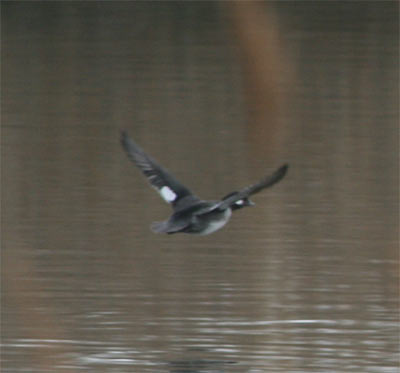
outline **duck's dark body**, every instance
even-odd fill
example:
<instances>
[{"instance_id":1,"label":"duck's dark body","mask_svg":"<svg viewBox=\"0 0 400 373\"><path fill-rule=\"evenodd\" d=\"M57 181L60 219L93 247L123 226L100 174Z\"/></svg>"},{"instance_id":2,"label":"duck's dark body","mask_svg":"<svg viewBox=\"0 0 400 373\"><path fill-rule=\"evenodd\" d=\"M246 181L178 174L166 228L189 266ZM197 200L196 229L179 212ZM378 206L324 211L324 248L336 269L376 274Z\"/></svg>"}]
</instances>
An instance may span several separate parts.
<instances>
[{"instance_id":1,"label":"duck's dark body","mask_svg":"<svg viewBox=\"0 0 400 373\"><path fill-rule=\"evenodd\" d=\"M231 215L231 209L228 208L223 210L213 209L217 202L211 202L201 201L196 204L180 211L174 212L168 220L160 223L153 223L152 226L153 231L160 233L166 233L171 234L180 232L204 235L212 233L220 228L227 223Z\"/></svg>"},{"instance_id":2,"label":"duck's dark body","mask_svg":"<svg viewBox=\"0 0 400 373\"><path fill-rule=\"evenodd\" d=\"M175 177L148 155L136 144L129 138L126 132L122 132L121 139L121 143L130 158L139 168L147 178L150 183L160 194L164 200L172 205L174 211L170 218L166 221L153 223L151 227L154 232L171 234L176 233L186 233L204 235L212 233L221 228L227 223L231 216L232 212L243 207L253 205L248 197L253 194L276 183L283 178L287 171L288 166L285 165L278 169L275 173L255 184L236 192L232 192L219 201L205 201L200 199L196 196L186 187L178 181Z\"/></svg>"}]
</instances>

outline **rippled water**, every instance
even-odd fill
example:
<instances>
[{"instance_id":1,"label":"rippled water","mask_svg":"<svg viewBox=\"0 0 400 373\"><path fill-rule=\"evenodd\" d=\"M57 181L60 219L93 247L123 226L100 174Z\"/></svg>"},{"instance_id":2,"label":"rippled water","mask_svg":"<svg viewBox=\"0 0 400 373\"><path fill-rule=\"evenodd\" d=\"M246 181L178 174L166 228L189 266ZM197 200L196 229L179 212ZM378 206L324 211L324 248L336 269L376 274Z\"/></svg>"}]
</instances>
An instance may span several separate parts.
<instances>
[{"instance_id":1,"label":"rippled water","mask_svg":"<svg viewBox=\"0 0 400 373\"><path fill-rule=\"evenodd\" d=\"M244 37L247 15L257 25L257 16L244 6L239 12L216 3L66 2L6 2L2 7L3 90L2 140L2 372L158 372L190 373L241 372L397 372L399 330L397 153L398 149L398 7L396 2L277 2L274 9L265 2L261 25L249 38ZM253 197L257 206L236 212L228 226L208 237L154 235L149 229L150 222L168 217L169 210L122 153L118 140L120 128L127 128L134 139L201 197L214 199L255 181L287 161L291 165L287 177L271 189ZM261 56L246 49L251 44L268 54L268 65L256 65ZM268 79L251 79L262 71ZM265 50L256 43L268 39ZM262 94L256 87L269 87Z\"/></svg>"}]
</instances>

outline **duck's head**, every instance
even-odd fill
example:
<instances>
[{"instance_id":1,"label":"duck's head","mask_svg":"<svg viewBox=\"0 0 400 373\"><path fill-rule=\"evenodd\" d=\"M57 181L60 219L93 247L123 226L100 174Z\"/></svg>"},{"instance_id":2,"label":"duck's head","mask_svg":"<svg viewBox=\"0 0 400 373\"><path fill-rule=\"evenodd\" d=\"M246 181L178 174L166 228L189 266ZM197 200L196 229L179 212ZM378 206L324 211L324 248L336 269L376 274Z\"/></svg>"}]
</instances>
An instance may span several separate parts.
<instances>
[{"instance_id":1,"label":"duck's head","mask_svg":"<svg viewBox=\"0 0 400 373\"><path fill-rule=\"evenodd\" d=\"M232 205L231 207L233 211L239 209L240 209L247 206L253 206L256 204L249 199L250 198L245 197L245 198L238 200L233 204Z\"/></svg>"}]
</instances>

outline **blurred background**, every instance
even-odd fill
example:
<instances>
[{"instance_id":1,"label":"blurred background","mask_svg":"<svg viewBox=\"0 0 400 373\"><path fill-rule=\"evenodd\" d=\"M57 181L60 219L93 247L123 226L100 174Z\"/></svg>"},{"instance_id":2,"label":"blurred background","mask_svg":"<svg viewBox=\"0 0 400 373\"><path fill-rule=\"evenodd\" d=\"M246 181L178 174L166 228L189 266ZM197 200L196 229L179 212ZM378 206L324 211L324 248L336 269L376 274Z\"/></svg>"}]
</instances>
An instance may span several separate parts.
<instances>
[{"instance_id":1,"label":"blurred background","mask_svg":"<svg viewBox=\"0 0 400 373\"><path fill-rule=\"evenodd\" d=\"M210 372L397 372L399 331L398 204L398 2L390 1L140 2L3 1L2 6L2 129L1 136L2 202L1 266L2 372ZM201 197L212 200L254 182L287 161L291 165L287 177L276 186L254 197L257 206L237 212L225 228L207 237L154 235L149 229L150 222L166 218L171 212L124 155L119 144L119 129L125 129L144 148Z\"/></svg>"}]
</instances>

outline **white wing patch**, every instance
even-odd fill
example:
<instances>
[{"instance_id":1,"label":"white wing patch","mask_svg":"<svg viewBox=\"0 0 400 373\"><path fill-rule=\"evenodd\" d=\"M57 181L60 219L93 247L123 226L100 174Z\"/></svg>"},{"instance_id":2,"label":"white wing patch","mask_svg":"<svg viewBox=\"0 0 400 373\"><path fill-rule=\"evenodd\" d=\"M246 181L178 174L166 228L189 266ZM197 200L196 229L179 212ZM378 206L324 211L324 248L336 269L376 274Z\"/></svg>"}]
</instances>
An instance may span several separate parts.
<instances>
[{"instance_id":1,"label":"white wing patch","mask_svg":"<svg viewBox=\"0 0 400 373\"><path fill-rule=\"evenodd\" d=\"M238 205L243 205L244 201L243 200L239 200L234 203Z\"/></svg>"},{"instance_id":2,"label":"white wing patch","mask_svg":"<svg viewBox=\"0 0 400 373\"><path fill-rule=\"evenodd\" d=\"M176 199L177 195L172 189L167 186L163 186L159 191L159 192L163 199L169 203L174 201Z\"/></svg>"}]
</instances>

